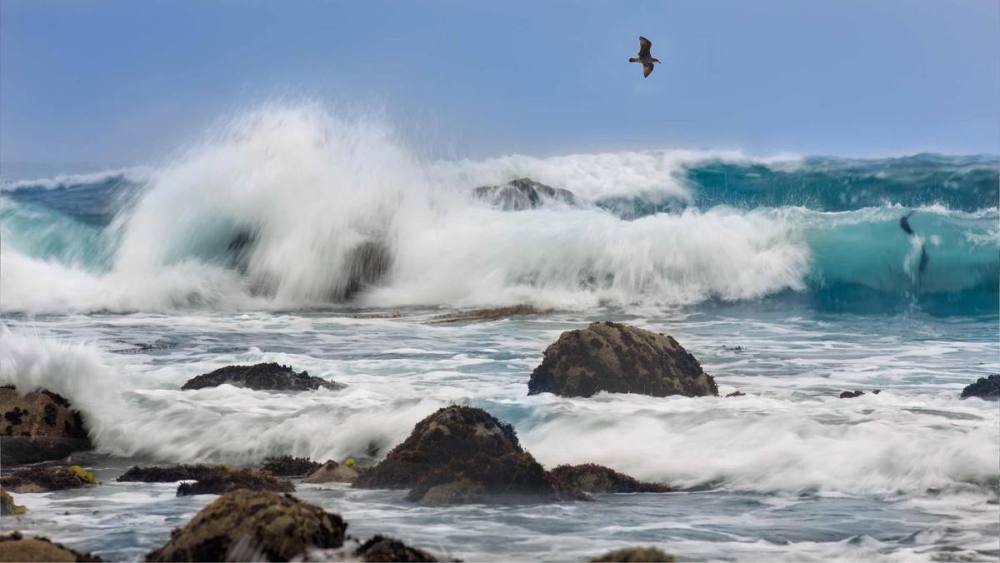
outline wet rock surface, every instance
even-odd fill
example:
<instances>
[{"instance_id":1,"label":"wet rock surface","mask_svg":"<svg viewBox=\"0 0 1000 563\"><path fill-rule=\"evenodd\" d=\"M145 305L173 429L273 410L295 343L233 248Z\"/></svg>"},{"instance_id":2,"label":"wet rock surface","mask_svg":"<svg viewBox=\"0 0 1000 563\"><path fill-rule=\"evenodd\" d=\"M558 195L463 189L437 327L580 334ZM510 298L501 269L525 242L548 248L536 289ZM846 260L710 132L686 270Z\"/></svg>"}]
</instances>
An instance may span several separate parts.
<instances>
[{"instance_id":1,"label":"wet rock surface","mask_svg":"<svg viewBox=\"0 0 1000 563\"><path fill-rule=\"evenodd\" d=\"M431 320L429 324L446 324L464 322L476 322L501 320L514 317L527 316L533 316L546 313L547 311L537 309L530 305L517 305L514 306L472 310L455 312L437 317Z\"/></svg>"},{"instance_id":2,"label":"wet rock surface","mask_svg":"<svg viewBox=\"0 0 1000 563\"><path fill-rule=\"evenodd\" d=\"M962 399L973 397L989 400L1000 400L1000 374L992 374L987 377L980 378L974 383L967 386L963 389L961 396Z\"/></svg>"},{"instance_id":3,"label":"wet rock surface","mask_svg":"<svg viewBox=\"0 0 1000 563\"><path fill-rule=\"evenodd\" d=\"M26 507L17 505L14 498L4 489L0 488L0 515L9 516L17 515L26 513L27 511Z\"/></svg>"},{"instance_id":4,"label":"wet rock surface","mask_svg":"<svg viewBox=\"0 0 1000 563\"><path fill-rule=\"evenodd\" d=\"M343 388L343 385L316 377L309 376L307 372L295 372L291 367L280 365L276 363L262 363L249 366L239 366L233 365L224 367L206 374L200 375L188 381L182 386L182 390L194 390L226 384L258 390L277 391L308 391L322 388L335 390Z\"/></svg>"},{"instance_id":5,"label":"wet rock surface","mask_svg":"<svg viewBox=\"0 0 1000 563\"><path fill-rule=\"evenodd\" d=\"M632 547L611 551L591 560L591 562L664 562L671 563L676 561L674 557L654 547Z\"/></svg>"},{"instance_id":6,"label":"wet rock surface","mask_svg":"<svg viewBox=\"0 0 1000 563\"><path fill-rule=\"evenodd\" d=\"M0 486L9 491L19 493L36 493L79 488L97 485L97 481L94 474L77 465L66 467L51 467L33 466L20 469L9 475L0 479Z\"/></svg>"},{"instance_id":7,"label":"wet rock surface","mask_svg":"<svg viewBox=\"0 0 1000 563\"><path fill-rule=\"evenodd\" d=\"M305 554L308 550L339 548L343 543L347 526L339 515L328 513L319 507L302 501L291 495L257 491L239 490L221 496L203 509L185 526L172 532L170 540L163 546L147 555L147 561L201 561L256 560L287 561Z\"/></svg>"},{"instance_id":8,"label":"wet rock surface","mask_svg":"<svg viewBox=\"0 0 1000 563\"><path fill-rule=\"evenodd\" d=\"M222 465L200 465L149 466L145 467L134 466L116 479L120 482L173 482L187 480L198 480L206 478L228 468Z\"/></svg>"},{"instance_id":9,"label":"wet rock surface","mask_svg":"<svg viewBox=\"0 0 1000 563\"><path fill-rule=\"evenodd\" d=\"M257 491L280 492L294 492L294 486L291 482L284 479L280 479L268 472L254 469L241 469L223 468L210 473L193 483L181 483L177 490L177 496L187 496L205 494L223 494L242 489Z\"/></svg>"},{"instance_id":10,"label":"wet rock surface","mask_svg":"<svg viewBox=\"0 0 1000 563\"><path fill-rule=\"evenodd\" d=\"M367 562L434 562L439 560L425 551L408 546L401 541L379 535L376 535L365 542L355 550L354 555L362 561Z\"/></svg>"},{"instance_id":11,"label":"wet rock surface","mask_svg":"<svg viewBox=\"0 0 1000 563\"><path fill-rule=\"evenodd\" d=\"M408 500L430 505L476 502L533 502L550 501L563 497L565 493L557 489L540 464L521 447L512 426L500 421L481 409L461 406L451 406L439 410L419 422L406 440L391 451L383 461L360 475L354 483L357 488L410 488Z\"/></svg>"},{"instance_id":12,"label":"wet rock surface","mask_svg":"<svg viewBox=\"0 0 1000 563\"><path fill-rule=\"evenodd\" d=\"M14 386L0 386L0 464L7 466L62 459L74 452L88 450L92 448L82 417L64 397L46 390L34 391L20 396Z\"/></svg>"},{"instance_id":13,"label":"wet rock surface","mask_svg":"<svg viewBox=\"0 0 1000 563\"><path fill-rule=\"evenodd\" d=\"M307 475L304 480L305 483L316 484L320 483L333 482L352 483L358 478L359 470L355 466L330 460Z\"/></svg>"},{"instance_id":14,"label":"wet rock surface","mask_svg":"<svg viewBox=\"0 0 1000 563\"><path fill-rule=\"evenodd\" d=\"M322 465L307 458L297 458L286 456L273 457L265 459L264 463L261 467L261 470L269 472L275 476L290 477L304 476L309 474L319 468Z\"/></svg>"},{"instance_id":15,"label":"wet rock surface","mask_svg":"<svg viewBox=\"0 0 1000 563\"><path fill-rule=\"evenodd\" d=\"M69 548L59 543L55 543L44 537L26 537L17 531L7 535L0 535L0 561L8 562L99 562L101 559L88 553L82 553Z\"/></svg>"},{"instance_id":16,"label":"wet rock surface","mask_svg":"<svg viewBox=\"0 0 1000 563\"><path fill-rule=\"evenodd\" d=\"M546 185L528 178L520 178L501 185L483 186L475 188L473 192L474 197L504 211L519 211L541 207L547 201L570 205L577 203L575 196L571 191Z\"/></svg>"},{"instance_id":17,"label":"wet rock surface","mask_svg":"<svg viewBox=\"0 0 1000 563\"><path fill-rule=\"evenodd\" d=\"M559 466L549 471L549 475L561 489L572 491L581 491L587 493L632 493L649 492L658 493L669 492L673 490L668 485L638 481L632 477L618 472L606 467L594 464L583 464L579 465L565 465Z\"/></svg>"},{"instance_id":18,"label":"wet rock surface","mask_svg":"<svg viewBox=\"0 0 1000 563\"><path fill-rule=\"evenodd\" d=\"M529 395L548 392L567 397L589 397L601 391L616 393L635 393L661 397L669 395L702 396L718 396L718 389L713 378L704 372L698 361L671 337L627 325L605 321L593 323L586 328L563 332L559 339L545 350L543 361L532 373L529 382Z\"/></svg>"}]
</instances>

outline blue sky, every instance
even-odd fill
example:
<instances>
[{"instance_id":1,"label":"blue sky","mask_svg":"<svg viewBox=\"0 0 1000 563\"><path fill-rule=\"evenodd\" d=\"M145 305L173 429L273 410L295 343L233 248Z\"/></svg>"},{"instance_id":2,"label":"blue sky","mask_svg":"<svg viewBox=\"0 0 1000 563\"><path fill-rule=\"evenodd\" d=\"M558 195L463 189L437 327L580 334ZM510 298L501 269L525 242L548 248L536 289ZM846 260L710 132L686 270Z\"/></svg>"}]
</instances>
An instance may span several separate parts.
<instances>
[{"instance_id":1,"label":"blue sky","mask_svg":"<svg viewBox=\"0 0 1000 563\"><path fill-rule=\"evenodd\" d=\"M437 157L479 157L512 153L549 154L629 148L741 148L752 153L875 155L930 151L953 153L1000 153L1000 0L801 1L797 0L629 2L466 2L454 1L412 2L94 1L0 0L0 160L8 166L23 164L89 167L118 166L154 161L202 134L221 118L276 98L311 98L336 106L382 110L418 150ZM639 33L651 38L662 65L647 79L626 59L636 51Z\"/></svg>"}]
</instances>

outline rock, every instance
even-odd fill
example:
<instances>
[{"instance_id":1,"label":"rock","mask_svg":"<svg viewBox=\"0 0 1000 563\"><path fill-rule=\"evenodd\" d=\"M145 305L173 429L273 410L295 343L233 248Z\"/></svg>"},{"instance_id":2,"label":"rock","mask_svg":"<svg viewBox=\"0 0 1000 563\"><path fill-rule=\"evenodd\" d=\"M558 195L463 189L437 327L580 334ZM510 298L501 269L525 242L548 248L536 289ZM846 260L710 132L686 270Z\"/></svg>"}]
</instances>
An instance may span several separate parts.
<instances>
[{"instance_id":1,"label":"rock","mask_svg":"<svg viewBox=\"0 0 1000 563\"><path fill-rule=\"evenodd\" d=\"M724 396L728 398L731 397L738 397L747 395L745 393L738 390L725 395L727 396Z\"/></svg>"},{"instance_id":2,"label":"rock","mask_svg":"<svg viewBox=\"0 0 1000 563\"><path fill-rule=\"evenodd\" d=\"M188 480L199 480L211 477L221 471L229 470L228 466L220 465L176 465L172 466L160 466L144 467L134 466L116 479L120 482L174 482Z\"/></svg>"},{"instance_id":3,"label":"rock","mask_svg":"<svg viewBox=\"0 0 1000 563\"><path fill-rule=\"evenodd\" d=\"M337 390L345 386L316 377L310 376L305 371L297 373L288 366L283 366L276 363L262 363L250 366L227 366L206 374L200 375L188 381L182 386L182 390L191 390L217 386L226 384L258 390L285 391L300 391L315 390L321 388Z\"/></svg>"},{"instance_id":4,"label":"rock","mask_svg":"<svg viewBox=\"0 0 1000 563\"><path fill-rule=\"evenodd\" d=\"M713 378L703 371L698 361L671 337L630 326L611 322L594 322L585 329L567 331L545 350L543 361L532 373L529 382L529 395L548 392L567 397L589 397L601 391L617 393L636 393L660 397L678 394L688 396L718 396L718 390Z\"/></svg>"},{"instance_id":5,"label":"rock","mask_svg":"<svg viewBox=\"0 0 1000 563\"><path fill-rule=\"evenodd\" d=\"M674 557L654 547L635 547L611 551L589 561L592 562L666 562L671 563L676 561Z\"/></svg>"},{"instance_id":6,"label":"rock","mask_svg":"<svg viewBox=\"0 0 1000 563\"><path fill-rule=\"evenodd\" d=\"M400 541L380 535L376 535L365 542L354 552L354 556L365 562L435 562L439 560L425 551L410 547Z\"/></svg>"},{"instance_id":7,"label":"rock","mask_svg":"<svg viewBox=\"0 0 1000 563\"><path fill-rule=\"evenodd\" d=\"M26 507L22 506L16 504L13 497L4 489L0 488L0 515L16 515L25 513L27 511Z\"/></svg>"},{"instance_id":8,"label":"rock","mask_svg":"<svg viewBox=\"0 0 1000 563\"><path fill-rule=\"evenodd\" d=\"M848 398L855 398L861 396L865 394L862 390L855 390L853 391L845 391L840 394L839 398L843 399Z\"/></svg>"},{"instance_id":9,"label":"rock","mask_svg":"<svg viewBox=\"0 0 1000 563\"><path fill-rule=\"evenodd\" d=\"M81 553L49 540L43 537L36 537L26 538L16 531L7 535L0 535L0 561L5 562L99 562L101 559L88 553Z\"/></svg>"},{"instance_id":10,"label":"rock","mask_svg":"<svg viewBox=\"0 0 1000 563\"><path fill-rule=\"evenodd\" d=\"M519 178L502 185L484 186L478 187L473 190L473 196L505 211L517 211L541 207L545 200L571 205L576 203L574 194L568 190L554 188L527 178Z\"/></svg>"},{"instance_id":11,"label":"rock","mask_svg":"<svg viewBox=\"0 0 1000 563\"><path fill-rule=\"evenodd\" d=\"M203 561L254 560L287 561L303 555L310 549L330 549L340 547L343 543L347 526L339 515L327 513L319 507L299 500L292 495L243 490L239 490L221 496L203 509L185 526L172 532L170 540L163 546L147 555L147 561Z\"/></svg>"},{"instance_id":12,"label":"rock","mask_svg":"<svg viewBox=\"0 0 1000 563\"><path fill-rule=\"evenodd\" d=\"M86 487L98 484L94 474L77 465L66 467L43 467L35 466L23 468L1 479L0 483L5 489L18 493L35 493Z\"/></svg>"},{"instance_id":13,"label":"rock","mask_svg":"<svg viewBox=\"0 0 1000 563\"><path fill-rule=\"evenodd\" d=\"M437 317L431 320L429 324L445 324L461 322L484 321L494 321L519 316L526 316L543 314L548 311L539 310L529 305L517 305L514 306L472 310L468 311L462 311Z\"/></svg>"},{"instance_id":14,"label":"rock","mask_svg":"<svg viewBox=\"0 0 1000 563\"><path fill-rule=\"evenodd\" d=\"M1000 374L992 374L987 377L980 378L974 383L967 386L963 389L961 396L962 399L973 397L977 397L987 400L1000 400Z\"/></svg>"},{"instance_id":15,"label":"rock","mask_svg":"<svg viewBox=\"0 0 1000 563\"><path fill-rule=\"evenodd\" d=\"M305 477L304 482L313 484L331 482L336 482L351 483L355 481L359 474L358 470L350 465L337 463L336 461L330 460L310 473Z\"/></svg>"},{"instance_id":16,"label":"rock","mask_svg":"<svg viewBox=\"0 0 1000 563\"><path fill-rule=\"evenodd\" d=\"M522 449L513 428L480 409L461 406L451 406L441 409L419 422L406 440L391 451L383 461L359 475L353 486L359 488L412 488L406 499L427 504L445 504L471 502L533 502L558 499L562 494L533 457Z\"/></svg>"},{"instance_id":17,"label":"rock","mask_svg":"<svg viewBox=\"0 0 1000 563\"><path fill-rule=\"evenodd\" d=\"M205 475L194 483L181 483L177 490L177 496L187 496L205 494L222 494L241 489L246 489L256 491L281 492L294 492L294 485L289 481L277 478L269 472L255 469L242 469L224 468Z\"/></svg>"},{"instance_id":18,"label":"rock","mask_svg":"<svg viewBox=\"0 0 1000 563\"><path fill-rule=\"evenodd\" d=\"M276 476L303 476L312 473L322 465L307 458L296 458L286 455L284 456L266 458L261 468L262 470L267 471Z\"/></svg>"},{"instance_id":19,"label":"rock","mask_svg":"<svg viewBox=\"0 0 1000 563\"><path fill-rule=\"evenodd\" d=\"M390 269L393 261L390 249L386 244L380 241L371 240L360 243L349 252L346 259L347 274L343 287L335 287L331 297L332 301L345 301L354 298L358 293L377 285L384 280Z\"/></svg>"},{"instance_id":20,"label":"rock","mask_svg":"<svg viewBox=\"0 0 1000 563\"><path fill-rule=\"evenodd\" d=\"M562 488L571 491L582 491L586 493L636 493L647 492L658 493L669 492L673 489L669 486L656 483L641 482L627 475L618 472L606 467L594 464L584 464L580 465L561 465L550 471L548 476Z\"/></svg>"},{"instance_id":21,"label":"rock","mask_svg":"<svg viewBox=\"0 0 1000 563\"><path fill-rule=\"evenodd\" d=\"M80 413L62 396L46 390L34 391L20 396L14 387L9 385L0 387L0 454L0 465L7 466L62 459L74 452L89 450L92 446Z\"/></svg>"}]
</instances>

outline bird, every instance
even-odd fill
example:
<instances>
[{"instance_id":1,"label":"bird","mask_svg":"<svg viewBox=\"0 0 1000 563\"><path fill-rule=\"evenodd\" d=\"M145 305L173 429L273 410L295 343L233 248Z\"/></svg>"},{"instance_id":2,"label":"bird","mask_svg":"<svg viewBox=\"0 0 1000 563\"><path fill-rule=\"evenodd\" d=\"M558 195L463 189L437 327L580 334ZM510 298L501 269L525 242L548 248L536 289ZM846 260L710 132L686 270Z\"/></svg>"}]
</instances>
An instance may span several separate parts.
<instances>
[{"instance_id":1,"label":"bird","mask_svg":"<svg viewBox=\"0 0 1000 563\"><path fill-rule=\"evenodd\" d=\"M650 52L652 44L650 40L642 36L639 37L640 47L638 57L633 57L629 59L629 63L642 63L643 67L643 74L644 78L649 76L652 72L654 68L654 63L661 63L658 59L652 57Z\"/></svg>"}]
</instances>

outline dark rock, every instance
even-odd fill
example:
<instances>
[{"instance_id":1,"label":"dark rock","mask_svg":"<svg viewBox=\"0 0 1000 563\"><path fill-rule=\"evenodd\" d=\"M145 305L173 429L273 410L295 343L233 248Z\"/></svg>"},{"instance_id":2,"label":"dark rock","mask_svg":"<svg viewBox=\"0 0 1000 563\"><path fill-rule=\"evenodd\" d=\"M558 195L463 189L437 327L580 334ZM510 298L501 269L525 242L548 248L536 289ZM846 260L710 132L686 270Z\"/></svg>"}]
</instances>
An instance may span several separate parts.
<instances>
[{"instance_id":1,"label":"dark rock","mask_svg":"<svg viewBox=\"0 0 1000 563\"><path fill-rule=\"evenodd\" d=\"M173 482L189 480L201 480L230 469L226 466L220 465L176 465L172 466L160 466L144 467L134 466L116 479L120 482Z\"/></svg>"},{"instance_id":2,"label":"dark rock","mask_svg":"<svg viewBox=\"0 0 1000 563\"><path fill-rule=\"evenodd\" d=\"M93 473L88 471L77 465L66 467L49 467L33 466L20 469L9 475L0 479L0 483L5 489L18 493L35 493L86 487L96 485L97 481Z\"/></svg>"},{"instance_id":3,"label":"dark rock","mask_svg":"<svg viewBox=\"0 0 1000 563\"><path fill-rule=\"evenodd\" d=\"M20 396L13 386L2 386L0 390L0 465L7 466L62 459L74 452L89 450L92 446L81 416L63 396L45 390L35 391Z\"/></svg>"},{"instance_id":4,"label":"dark rock","mask_svg":"<svg viewBox=\"0 0 1000 563\"><path fill-rule=\"evenodd\" d=\"M351 483L355 481L360 473L353 463L349 465L347 463L341 464L331 460L325 463L311 472L305 478L303 482L313 484L331 482L336 482Z\"/></svg>"},{"instance_id":5,"label":"dark rock","mask_svg":"<svg viewBox=\"0 0 1000 563\"><path fill-rule=\"evenodd\" d=\"M43 537L35 537L27 538L17 531L7 535L0 535L0 561L23 562L98 562L102 559L88 553L81 553Z\"/></svg>"},{"instance_id":6,"label":"dark rock","mask_svg":"<svg viewBox=\"0 0 1000 563\"><path fill-rule=\"evenodd\" d=\"M548 311L539 310L529 305L517 305L515 306L503 307L462 311L437 317L431 320L429 324L445 324L461 322L486 321L493 321L505 319L513 317L535 315L543 314Z\"/></svg>"},{"instance_id":7,"label":"dark rock","mask_svg":"<svg viewBox=\"0 0 1000 563\"><path fill-rule=\"evenodd\" d=\"M864 395L864 391L858 390L852 391L845 391L840 394L839 398L843 399L848 398L855 398Z\"/></svg>"},{"instance_id":8,"label":"dark rock","mask_svg":"<svg viewBox=\"0 0 1000 563\"><path fill-rule=\"evenodd\" d=\"M611 551L589 561L594 562L664 562L671 563L676 561L674 557L654 547L635 547Z\"/></svg>"},{"instance_id":9,"label":"dark rock","mask_svg":"<svg viewBox=\"0 0 1000 563\"><path fill-rule=\"evenodd\" d=\"M328 513L319 507L299 500L292 495L243 490L239 490L224 495L205 507L185 526L172 532L170 540L163 546L147 555L147 561L206 561L253 560L286 561L303 555L310 549L328 549L341 547L347 526L338 515Z\"/></svg>"},{"instance_id":10,"label":"dark rock","mask_svg":"<svg viewBox=\"0 0 1000 563\"><path fill-rule=\"evenodd\" d=\"M353 486L359 488L412 488L406 499L427 504L439 504L469 502L533 502L558 499L561 493L533 457L522 449L513 428L480 409L461 406L452 406L441 409L419 422L406 440L391 451L383 461L359 475Z\"/></svg>"},{"instance_id":11,"label":"dark rock","mask_svg":"<svg viewBox=\"0 0 1000 563\"><path fill-rule=\"evenodd\" d=\"M671 487L663 484L642 482L606 467L594 464L583 464L581 465L561 465L550 471L549 476L561 489L571 491L581 491L587 493L638 493L649 492L656 493L671 492Z\"/></svg>"},{"instance_id":12,"label":"dark rock","mask_svg":"<svg viewBox=\"0 0 1000 563\"><path fill-rule=\"evenodd\" d=\"M617 393L639 393L658 397L678 394L688 396L718 396L718 390L713 378L703 371L698 361L671 337L630 326L611 322L594 322L585 329L567 331L545 350L543 361L532 373L529 382L529 395L548 392L567 397L588 397L602 391Z\"/></svg>"},{"instance_id":13,"label":"dark rock","mask_svg":"<svg viewBox=\"0 0 1000 563\"><path fill-rule=\"evenodd\" d=\"M0 488L0 514L5 516L22 514L27 511L26 507L22 506L16 504L14 498L4 489Z\"/></svg>"},{"instance_id":14,"label":"dark rock","mask_svg":"<svg viewBox=\"0 0 1000 563\"><path fill-rule=\"evenodd\" d=\"M380 535L376 535L365 542L355 551L354 555L364 562L434 562L438 561L435 557L426 552L406 545L400 541Z\"/></svg>"},{"instance_id":15,"label":"dark rock","mask_svg":"<svg viewBox=\"0 0 1000 563\"><path fill-rule=\"evenodd\" d=\"M261 469L267 471L276 476L304 476L309 474L321 467L321 464L305 458L296 458L287 455L283 456L266 458Z\"/></svg>"},{"instance_id":16,"label":"dark rock","mask_svg":"<svg viewBox=\"0 0 1000 563\"><path fill-rule=\"evenodd\" d=\"M477 187L472 191L475 197L505 211L517 211L538 208L547 200L560 203L572 205L576 203L576 199L573 193L568 190L554 188L527 178L511 180L508 184Z\"/></svg>"},{"instance_id":17,"label":"dark rock","mask_svg":"<svg viewBox=\"0 0 1000 563\"><path fill-rule=\"evenodd\" d=\"M974 383L967 386L963 389L961 396L962 399L973 397L977 397L987 400L1000 400L1000 374L992 374L987 377L980 378Z\"/></svg>"},{"instance_id":18,"label":"dark rock","mask_svg":"<svg viewBox=\"0 0 1000 563\"><path fill-rule=\"evenodd\" d=\"M738 390L737 390L726 395L727 398L732 397L738 397L747 395L745 393Z\"/></svg>"},{"instance_id":19,"label":"dark rock","mask_svg":"<svg viewBox=\"0 0 1000 563\"><path fill-rule=\"evenodd\" d=\"M315 390L320 388L333 389L342 389L343 385L316 377L310 376L305 371L298 373L287 366L283 366L276 363L263 363L250 366L227 366L206 374L200 375L188 381L182 387L183 391L217 386L226 384L258 390L289 391L300 391Z\"/></svg>"},{"instance_id":20,"label":"dark rock","mask_svg":"<svg viewBox=\"0 0 1000 563\"><path fill-rule=\"evenodd\" d=\"M272 492L294 492L294 485L289 481L277 478L269 472L253 469L240 469L224 468L204 476L194 483L181 483L177 490L177 496L185 496L205 494L223 494L241 489Z\"/></svg>"},{"instance_id":21,"label":"dark rock","mask_svg":"<svg viewBox=\"0 0 1000 563\"><path fill-rule=\"evenodd\" d=\"M388 246L380 241L365 241L353 248L348 254L346 261L347 275L343 287L334 288L334 294L330 297L335 301L343 301L351 299L363 291L377 285L384 280L392 265L392 254Z\"/></svg>"}]
</instances>

